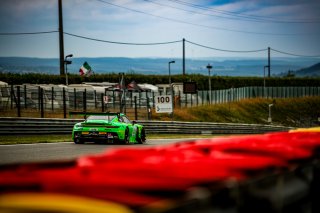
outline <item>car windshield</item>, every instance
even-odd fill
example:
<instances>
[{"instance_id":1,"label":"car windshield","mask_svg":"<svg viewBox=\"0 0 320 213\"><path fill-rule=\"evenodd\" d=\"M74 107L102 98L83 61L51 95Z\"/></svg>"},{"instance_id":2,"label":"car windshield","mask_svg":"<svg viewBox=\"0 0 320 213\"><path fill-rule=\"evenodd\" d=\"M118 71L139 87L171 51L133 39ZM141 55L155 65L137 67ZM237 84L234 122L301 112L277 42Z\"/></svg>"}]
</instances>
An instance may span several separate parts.
<instances>
[{"instance_id":1,"label":"car windshield","mask_svg":"<svg viewBox=\"0 0 320 213\"><path fill-rule=\"evenodd\" d=\"M87 120L106 120L110 121L116 117L115 115L92 115L88 117Z\"/></svg>"}]
</instances>

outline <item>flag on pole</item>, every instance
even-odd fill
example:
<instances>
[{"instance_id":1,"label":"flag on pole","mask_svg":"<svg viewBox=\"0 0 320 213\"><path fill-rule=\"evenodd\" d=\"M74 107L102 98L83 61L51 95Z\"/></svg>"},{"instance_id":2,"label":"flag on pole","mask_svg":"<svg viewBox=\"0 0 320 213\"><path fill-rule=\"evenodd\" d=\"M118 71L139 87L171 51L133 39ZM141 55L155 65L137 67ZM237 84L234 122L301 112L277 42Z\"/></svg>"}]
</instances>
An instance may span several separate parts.
<instances>
[{"instance_id":1,"label":"flag on pole","mask_svg":"<svg viewBox=\"0 0 320 213\"><path fill-rule=\"evenodd\" d=\"M122 74L119 86L119 89L122 90L126 89L124 78L124 75Z\"/></svg>"},{"instance_id":2,"label":"flag on pole","mask_svg":"<svg viewBox=\"0 0 320 213\"><path fill-rule=\"evenodd\" d=\"M92 70L90 66L87 62L84 62L84 63L81 67L79 71L80 75L83 76L88 76L88 77L92 74Z\"/></svg>"}]
</instances>

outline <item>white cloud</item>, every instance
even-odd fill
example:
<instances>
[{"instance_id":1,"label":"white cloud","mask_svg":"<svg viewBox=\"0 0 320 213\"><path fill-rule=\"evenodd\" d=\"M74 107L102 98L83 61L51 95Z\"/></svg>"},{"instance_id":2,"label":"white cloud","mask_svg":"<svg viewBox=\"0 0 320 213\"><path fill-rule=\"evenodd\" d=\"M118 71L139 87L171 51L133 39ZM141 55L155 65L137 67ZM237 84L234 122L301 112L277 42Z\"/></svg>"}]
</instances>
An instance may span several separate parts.
<instances>
[{"instance_id":1,"label":"white cloud","mask_svg":"<svg viewBox=\"0 0 320 213\"><path fill-rule=\"evenodd\" d=\"M320 3L316 1L306 1L307 3L296 0L289 1L281 0L260 1L256 0L230 1L226 4L221 1L188 1L195 4L204 5L214 10L207 11L172 3L171 1L155 1L170 6L163 6L144 1L132 0L103 0L120 6L118 7L95 0L69 0L63 2L64 31L85 36L104 40L137 43L160 42L179 40L183 38L205 45L222 49L239 50L248 50L265 48L269 46L290 52L295 51L301 54L319 54L320 44L319 39L320 35L318 22L307 24L289 24L273 23L249 22L237 17L237 15L265 16L281 20L316 19L320 22ZM58 29L58 0L12 0L10 1L0 1L0 23L2 27L1 32L54 30ZM129 46L101 43L72 37L65 35L66 52L72 52L76 55L83 56L122 56L137 57L160 56L181 57L181 44L145 47ZM23 44L23 37L10 37L11 44L5 44L6 48L10 48L10 55L38 56L43 46L37 49L35 44L28 39L28 43ZM214 56L239 56L239 54L209 50L188 44L187 54L195 57ZM229 20L208 15L204 15L178 10L171 7L180 8L218 16L226 16L220 13L213 12L215 10L236 12ZM233 31L247 31L259 33L287 33L298 34L302 33L311 34L308 36L283 36L254 34ZM47 48L53 48L52 54L46 49L45 56L52 57L58 57L56 50L57 43L47 43ZM31 40L36 43L46 44L40 35ZM0 46L7 39L0 39ZM56 39L49 42L57 42L57 34Z\"/></svg>"}]
</instances>

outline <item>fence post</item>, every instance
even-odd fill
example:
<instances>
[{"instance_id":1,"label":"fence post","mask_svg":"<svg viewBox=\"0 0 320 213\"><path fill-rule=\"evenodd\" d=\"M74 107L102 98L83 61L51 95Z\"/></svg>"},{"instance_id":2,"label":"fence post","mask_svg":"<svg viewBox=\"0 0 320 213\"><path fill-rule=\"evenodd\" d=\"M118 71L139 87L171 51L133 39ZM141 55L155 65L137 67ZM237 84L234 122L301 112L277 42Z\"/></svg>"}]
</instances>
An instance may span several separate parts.
<instances>
[{"instance_id":1,"label":"fence post","mask_svg":"<svg viewBox=\"0 0 320 213\"><path fill-rule=\"evenodd\" d=\"M202 90L201 93L202 105L204 105L204 90Z\"/></svg>"},{"instance_id":2,"label":"fence post","mask_svg":"<svg viewBox=\"0 0 320 213\"><path fill-rule=\"evenodd\" d=\"M138 97L134 96L134 108L135 116L135 120L138 120L137 105L137 98Z\"/></svg>"},{"instance_id":3,"label":"fence post","mask_svg":"<svg viewBox=\"0 0 320 213\"><path fill-rule=\"evenodd\" d=\"M104 96L108 96L108 100L105 106L108 108L108 106L110 102L109 97L110 97L108 93L107 95L107 88L105 88L104 91Z\"/></svg>"},{"instance_id":4,"label":"fence post","mask_svg":"<svg viewBox=\"0 0 320 213\"><path fill-rule=\"evenodd\" d=\"M105 94L101 93L101 100L102 112L106 111L105 110L104 103L104 95Z\"/></svg>"},{"instance_id":5,"label":"fence post","mask_svg":"<svg viewBox=\"0 0 320 213\"><path fill-rule=\"evenodd\" d=\"M39 85L38 87L38 110L40 110L41 106L41 89Z\"/></svg>"},{"instance_id":6,"label":"fence post","mask_svg":"<svg viewBox=\"0 0 320 213\"><path fill-rule=\"evenodd\" d=\"M16 102L17 110L17 116L20 117L21 117L21 113L20 98L20 86L17 86L17 104Z\"/></svg>"},{"instance_id":7,"label":"fence post","mask_svg":"<svg viewBox=\"0 0 320 213\"><path fill-rule=\"evenodd\" d=\"M27 94L26 85L24 85L24 101L25 99L24 105L25 110L27 107Z\"/></svg>"},{"instance_id":8,"label":"fence post","mask_svg":"<svg viewBox=\"0 0 320 213\"><path fill-rule=\"evenodd\" d=\"M54 110L54 87L52 87L51 90L51 108L53 112Z\"/></svg>"},{"instance_id":9,"label":"fence post","mask_svg":"<svg viewBox=\"0 0 320 213\"><path fill-rule=\"evenodd\" d=\"M11 109L13 109L14 93L14 89L12 84L11 87L10 92L10 96L11 102L10 100L11 104Z\"/></svg>"},{"instance_id":10,"label":"fence post","mask_svg":"<svg viewBox=\"0 0 320 213\"><path fill-rule=\"evenodd\" d=\"M130 106L132 109L133 105L133 100L132 99L133 95L133 91L130 91Z\"/></svg>"},{"instance_id":11,"label":"fence post","mask_svg":"<svg viewBox=\"0 0 320 213\"><path fill-rule=\"evenodd\" d=\"M95 110L97 107L97 99L96 94L97 96L96 90L94 90L94 98L95 106Z\"/></svg>"},{"instance_id":12,"label":"fence post","mask_svg":"<svg viewBox=\"0 0 320 213\"><path fill-rule=\"evenodd\" d=\"M126 89L124 89L124 111L125 115L127 112L126 109L127 111L126 98Z\"/></svg>"},{"instance_id":13,"label":"fence post","mask_svg":"<svg viewBox=\"0 0 320 213\"><path fill-rule=\"evenodd\" d=\"M121 96L123 95L120 95L119 98L119 109L120 113L124 112L122 110L122 97ZM120 92L119 91L119 93L120 93Z\"/></svg>"},{"instance_id":14,"label":"fence post","mask_svg":"<svg viewBox=\"0 0 320 213\"><path fill-rule=\"evenodd\" d=\"M86 112L87 107L86 103L87 105L86 94L86 89L84 89L83 96L83 111Z\"/></svg>"},{"instance_id":15,"label":"fence post","mask_svg":"<svg viewBox=\"0 0 320 213\"><path fill-rule=\"evenodd\" d=\"M73 102L74 106L74 110L78 109L77 108L77 101L76 88L74 88L74 104Z\"/></svg>"},{"instance_id":16,"label":"fence post","mask_svg":"<svg viewBox=\"0 0 320 213\"><path fill-rule=\"evenodd\" d=\"M155 94L156 93L152 92L152 99L153 105L152 105L154 108L155 104Z\"/></svg>"},{"instance_id":17,"label":"fence post","mask_svg":"<svg viewBox=\"0 0 320 213\"><path fill-rule=\"evenodd\" d=\"M113 92L112 96L113 94L113 100L112 98L113 102L113 109L115 109L115 103L116 99L115 95L115 91L113 89L112 94Z\"/></svg>"},{"instance_id":18,"label":"fence post","mask_svg":"<svg viewBox=\"0 0 320 213\"><path fill-rule=\"evenodd\" d=\"M151 108L149 102L149 98L147 95L146 99L147 97L147 110L148 120L151 120Z\"/></svg>"},{"instance_id":19,"label":"fence post","mask_svg":"<svg viewBox=\"0 0 320 213\"><path fill-rule=\"evenodd\" d=\"M63 97L63 106L64 118L66 118L66 97L65 88L63 88L63 95L62 93Z\"/></svg>"},{"instance_id":20,"label":"fence post","mask_svg":"<svg viewBox=\"0 0 320 213\"><path fill-rule=\"evenodd\" d=\"M146 89L145 94L146 100L148 97L148 91ZM146 102L148 103L148 101ZM147 104L147 105L148 105L149 104Z\"/></svg>"},{"instance_id":21,"label":"fence post","mask_svg":"<svg viewBox=\"0 0 320 213\"><path fill-rule=\"evenodd\" d=\"M44 118L44 102L43 98L44 98L43 92L43 88L38 87L40 88L40 110L41 118Z\"/></svg>"}]
</instances>

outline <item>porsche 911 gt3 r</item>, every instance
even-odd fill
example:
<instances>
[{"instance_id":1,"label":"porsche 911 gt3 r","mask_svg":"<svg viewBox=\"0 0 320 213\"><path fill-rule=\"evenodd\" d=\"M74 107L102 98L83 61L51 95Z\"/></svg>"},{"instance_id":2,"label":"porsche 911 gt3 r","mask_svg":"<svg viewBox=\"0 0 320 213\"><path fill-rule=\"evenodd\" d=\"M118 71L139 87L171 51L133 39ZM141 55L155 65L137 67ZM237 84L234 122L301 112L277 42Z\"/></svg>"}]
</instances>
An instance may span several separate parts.
<instances>
[{"instance_id":1,"label":"porsche 911 gt3 r","mask_svg":"<svg viewBox=\"0 0 320 213\"><path fill-rule=\"evenodd\" d=\"M87 142L93 142L116 143L126 144L131 143L139 143L141 144L145 142L146 138L144 127L134 121L130 121L125 114L121 113L109 113L84 113L85 116L89 115L85 121L77 123L73 126L72 137L74 143L79 144Z\"/></svg>"}]
</instances>

